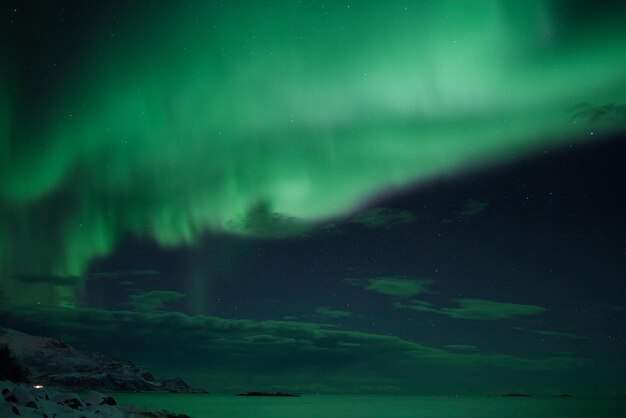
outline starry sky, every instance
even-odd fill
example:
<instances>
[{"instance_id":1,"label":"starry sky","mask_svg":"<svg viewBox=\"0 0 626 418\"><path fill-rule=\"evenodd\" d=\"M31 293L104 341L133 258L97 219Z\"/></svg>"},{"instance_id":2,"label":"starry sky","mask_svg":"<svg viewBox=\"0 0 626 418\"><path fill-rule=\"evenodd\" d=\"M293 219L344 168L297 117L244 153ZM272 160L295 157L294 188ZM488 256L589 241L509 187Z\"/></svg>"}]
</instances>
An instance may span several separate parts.
<instances>
[{"instance_id":1,"label":"starry sky","mask_svg":"<svg viewBox=\"0 0 626 418\"><path fill-rule=\"evenodd\" d=\"M3 322L20 330L62 338L79 348L101 351L133 360L161 375L176 375L212 391L272 389L327 393L498 393L502 392L622 394L625 390L626 199L622 188L626 173L626 4L620 1L389 1L229 1L9 1L2 5L0 87L0 293Z\"/></svg>"}]
</instances>

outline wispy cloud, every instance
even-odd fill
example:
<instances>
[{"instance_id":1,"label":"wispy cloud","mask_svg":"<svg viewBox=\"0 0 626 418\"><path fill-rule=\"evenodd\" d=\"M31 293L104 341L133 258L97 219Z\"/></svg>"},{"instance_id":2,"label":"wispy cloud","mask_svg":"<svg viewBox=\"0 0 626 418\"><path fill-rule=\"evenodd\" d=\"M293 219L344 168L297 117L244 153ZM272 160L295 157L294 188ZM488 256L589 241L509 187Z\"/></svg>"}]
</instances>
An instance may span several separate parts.
<instances>
[{"instance_id":1,"label":"wispy cloud","mask_svg":"<svg viewBox=\"0 0 626 418\"><path fill-rule=\"evenodd\" d=\"M593 105L589 103L579 103L568 110L572 115L572 120L584 120L590 123L601 121L607 121L626 120L626 104L622 104L610 103L602 105Z\"/></svg>"},{"instance_id":2,"label":"wispy cloud","mask_svg":"<svg viewBox=\"0 0 626 418\"><path fill-rule=\"evenodd\" d=\"M379 277L368 279L345 279L344 282L356 286L378 293L399 298L406 298L413 297L428 291L428 287L435 282L430 279L395 277Z\"/></svg>"},{"instance_id":3,"label":"wispy cloud","mask_svg":"<svg viewBox=\"0 0 626 418\"><path fill-rule=\"evenodd\" d=\"M519 316L537 315L546 311L547 309L540 306L524 304L503 302L484 299L463 298L454 300L458 306L438 308L427 302L418 300L412 300L405 302L395 301L392 306L398 309L408 309L420 312L431 312L444 315L456 319L479 320L493 320L506 319Z\"/></svg>"},{"instance_id":4,"label":"wispy cloud","mask_svg":"<svg viewBox=\"0 0 626 418\"><path fill-rule=\"evenodd\" d=\"M454 223L461 221L465 219L472 218L479 216L486 212L489 208L490 204L488 200L480 198L471 198L462 202L460 208L452 212L449 217L442 219L442 222L447 224Z\"/></svg>"},{"instance_id":5,"label":"wispy cloud","mask_svg":"<svg viewBox=\"0 0 626 418\"><path fill-rule=\"evenodd\" d=\"M141 312L152 313L161 311L171 302L177 301L185 297L185 295L175 291L156 290L147 292L130 295L130 300L131 304L136 311Z\"/></svg>"},{"instance_id":6,"label":"wispy cloud","mask_svg":"<svg viewBox=\"0 0 626 418\"><path fill-rule=\"evenodd\" d=\"M493 320L498 319L504 319L518 316L535 315L545 312L546 308L538 306L525 304L509 303L483 299L475 299L467 298L465 299L457 299L455 300L459 307L447 308L443 308L442 312L452 318L461 319Z\"/></svg>"},{"instance_id":7,"label":"wispy cloud","mask_svg":"<svg viewBox=\"0 0 626 418\"><path fill-rule=\"evenodd\" d=\"M413 213L405 210L401 210L386 208L373 208L354 217L350 222L360 225L367 228L376 229L388 229L400 225L409 223L414 221L416 217Z\"/></svg>"},{"instance_id":8,"label":"wispy cloud","mask_svg":"<svg viewBox=\"0 0 626 418\"><path fill-rule=\"evenodd\" d=\"M488 201L484 199L471 198L463 202L461 208L458 213L461 217L469 218L477 216L483 213L488 209L490 205Z\"/></svg>"},{"instance_id":9,"label":"wispy cloud","mask_svg":"<svg viewBox=\"0 0 626 418\"><path fill-rule=\"evenodd\" d=\"M314 314L322 319L337 319L353 317L354 315L352 312L341 310L332 309L324 306L318 306L313 310Z\"/></svg>"},{"instance_id":10,"label":"wispy cloud","mask_svg":"<svg viewBox=\"0 0 626 418\"><path fill-rule=\"evenodd\" d=\"M515 331L516 330L533 333L543 336L553 337L560 338L564 338L576 340L582 340L587 338L573 333L561 332L552 330L534 329L530 329L519 327L514 327Z\"/></svg>"},{"instance_id":11,"label":"wispy cloud","mask_svg":"<svg viewBox=\"0 0 626 418\"><path fill-rule=\"evenodd\" d=\"M449 350L458 351L462 351L466 352L468 351L473 352L478 351L478 347L474 345L462 344L448 344L443 346L445 349Z\"/></svg>"},{"instance_id":12,"label":"wispy cloud","mask_svg":"<svg viewBox=\"0 0 626 418\"><path fill-rule=\"evenodd\" d=\"M441 313L440 310L435 307L432 303L422 300L413 299L408 301L403 301L397 300L392 302L392 306L397 309L408 309L419 312L432 312Z\"/></svg>"}]
</instances>

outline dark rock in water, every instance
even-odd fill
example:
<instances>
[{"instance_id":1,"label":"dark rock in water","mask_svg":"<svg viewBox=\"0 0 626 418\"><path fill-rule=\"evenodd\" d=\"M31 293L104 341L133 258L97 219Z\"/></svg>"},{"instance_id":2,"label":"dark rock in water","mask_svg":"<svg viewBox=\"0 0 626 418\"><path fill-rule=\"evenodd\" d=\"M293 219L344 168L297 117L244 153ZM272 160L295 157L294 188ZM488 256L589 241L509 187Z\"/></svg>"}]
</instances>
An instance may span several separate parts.
<instances>
[{"instance_id":1,"label":"dark rock in water","mask_svg":"<svg viewBox=\"0 0 626 418\"><path fill-rule=\"evenodd\" d=\"M77 398L72 398L64 401L63 404L67 406L72 409L78 409L83 407L83 405L81 401Z\"/></svg>"},{"instance_id":2,"label":"dark rock in water","mask_svg":"<svg viewBox=\"0 0 626 418\"><path fill-rule=\"evenodd\" d=\"M571 398L574 396L570 394L562 394L557 396L559 398Z\"/></svg>"},{"instance_id":3,"label":"dark rock in water","mask_svg":"<svg viewBox=\"0 0 626 418\"><path fill-rule=\"evenodd\" d=\"M295 394L279 392L249 392L245 393L241 393L236 395L237 396L265 396L284 397L297 397L300 395Z\"/></svg>"},{"instance_id":4,"label":"dark rock in water","mask_svg":"<svg viewBox=\"0 0 626 418\"><path fill-rule=\"evenodd\" d=\"M507 397L528 397L532 396L528 394L514 393L508 393L510 394L505 394L500 396Z\"/></svg>"},{"instance_id":5,"label":"dark rock in water","mask_svg":"<svg viewBox=\"0 0 626 418\"><path fill-rule=\"evenodd\" d=\"M77 350L64 342L55 339L30 335L6 328L0 328L0 347L3 347L5 357L13 359L13 369L19 369L22 376L28 376L30 382L46 386L51 386L68 391L94 390L103 392L124 391L192 393L206 393L205 391L194 389L189 386L180 378L170 379L155 379L151 373L131 362L110 357L104 354Z\"/></svg>"}]
</instances>

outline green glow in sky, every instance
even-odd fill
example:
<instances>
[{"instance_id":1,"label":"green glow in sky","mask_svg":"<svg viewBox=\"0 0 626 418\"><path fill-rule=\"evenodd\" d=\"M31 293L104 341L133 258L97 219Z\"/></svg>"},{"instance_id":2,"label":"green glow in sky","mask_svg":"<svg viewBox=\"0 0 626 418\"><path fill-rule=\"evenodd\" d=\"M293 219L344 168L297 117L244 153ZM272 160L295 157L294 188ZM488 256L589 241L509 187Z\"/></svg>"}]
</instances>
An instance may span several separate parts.
<instances>
[{"instance_id":1,"label":"green glow in sky","mask_svg":"<svg viewBox=\"0 0 626 418\"><path fill-rule=\"evenodd\" d=\"M240 221L259 209L310 222L347 213L380 192L547 149L594 138L622 127L623 121L612 113L592 120L576 110L626 102L626 47L615 39L626 39L626 27L618 22L591 19L584 25L569 17L558 1L479 1L473 2L440 1L365 3L326 2L265 5L233 2L217 6L201 1L187 11L155 7L129 12L116 21L96 22L77 53L77 82L58 81L50 91L49 105L31 108L18 86L0 99L0 271L3 288L20 285L9 280L14 273L81 275L94 257L108 254L125 233L148 237L168 246L194 242L205 230L246 233ZM71 304L75 291L59 286L29 293L30 301ZM35 113L37 123L29 125L25 109Z\"/></svg>"}]
</instances>

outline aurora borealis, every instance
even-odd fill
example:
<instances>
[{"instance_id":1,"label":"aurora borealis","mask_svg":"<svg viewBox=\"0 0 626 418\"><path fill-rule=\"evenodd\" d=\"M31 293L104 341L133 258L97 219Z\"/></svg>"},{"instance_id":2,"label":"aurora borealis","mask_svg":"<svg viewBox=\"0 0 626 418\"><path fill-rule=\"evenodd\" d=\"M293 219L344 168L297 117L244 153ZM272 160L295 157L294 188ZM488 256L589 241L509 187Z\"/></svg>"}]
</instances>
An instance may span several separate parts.
<instances>
[{"instance_id":1,"label":"aurora borealis","mask_svg":"<svg viewBox=\"0 0 626 418\"><path fill-rule=\"evenodd\" d=\"M603 346L584 334L592 325L568 326L564 306L583 298L578 277L567 301L554 301L543 294L555 294L568 277L546 280L543 271L576 264L578 272L597 262L580 256L602 250L607 284L592 296L596 305L625 289L612 284L624 275L623 236L587 241L588 233L556 221L525 224L514 216L526 202L508 203L503 191L551 182L578 179L585 194L602 193L581 174L553 173L545 166L522 183L508 172L546 154L581 160L589 148L589 168L608 175L600 181L617 195L624 171L605 171L603 146L620 152L626 118L626 7L622 2L558 1L310 1L178 1L10 2L3 6L0 81L0 291L15 320L37 329L47 315L58 316L57 331L72 336L70 322L101 327L101 317L111 321L111 336L122 331L113 324L135 323L149 342L156 329L182 341L201 333L211 355L233 365L237 345L251 362L237 372L271 374L253 360L266 358L278 375L291 365L300 372L293 381L302 386L348 358L356 358L329 387L350 387L351 376L370 374L395 386L392 374L381 377L390 356L424 367L484 368L491 363L516 370L569 370L545 379L551 384L602 355ZM491 348L481 352L472 333L487 341L497 332L493 323L504 323L516 337L582 344L581 350L495 342ZM621 197L609 205L604 221L588 230L624 234ZM575 223L596 219L591 211L570 209L579 202L557 199L555 205ZM492 241L501 230L506 244L521 236L518 250L489 261L484 254L505 251ZM548 248L570 240L581 243L574 262ZM490 179L490 173L503 179L491 191L462 182L468 178ZM519 269L529 274L521 280L547 282L532 291L509 284L520 280ZM255 292L262 298L292 301L284 310L256 303ZM623 305L608 306L615 327L623 326ZM292 347L285 366L270 352L272 347ZM427 317L430 332L404 331L419 320ZM313 307L295 293L309 287L316 301ZM552 219L551 206L539 205L537 219ZM546 241L526 257L533 235ZM433 239L456 225L461 229L437 241ZM228 372L209 362L215 377ZM554 322L531 322L554 314ZM412 318L410 324L396 321L398 315ZM560 195L559 182L549 192Z\"/></svg>"}]
</instances>

